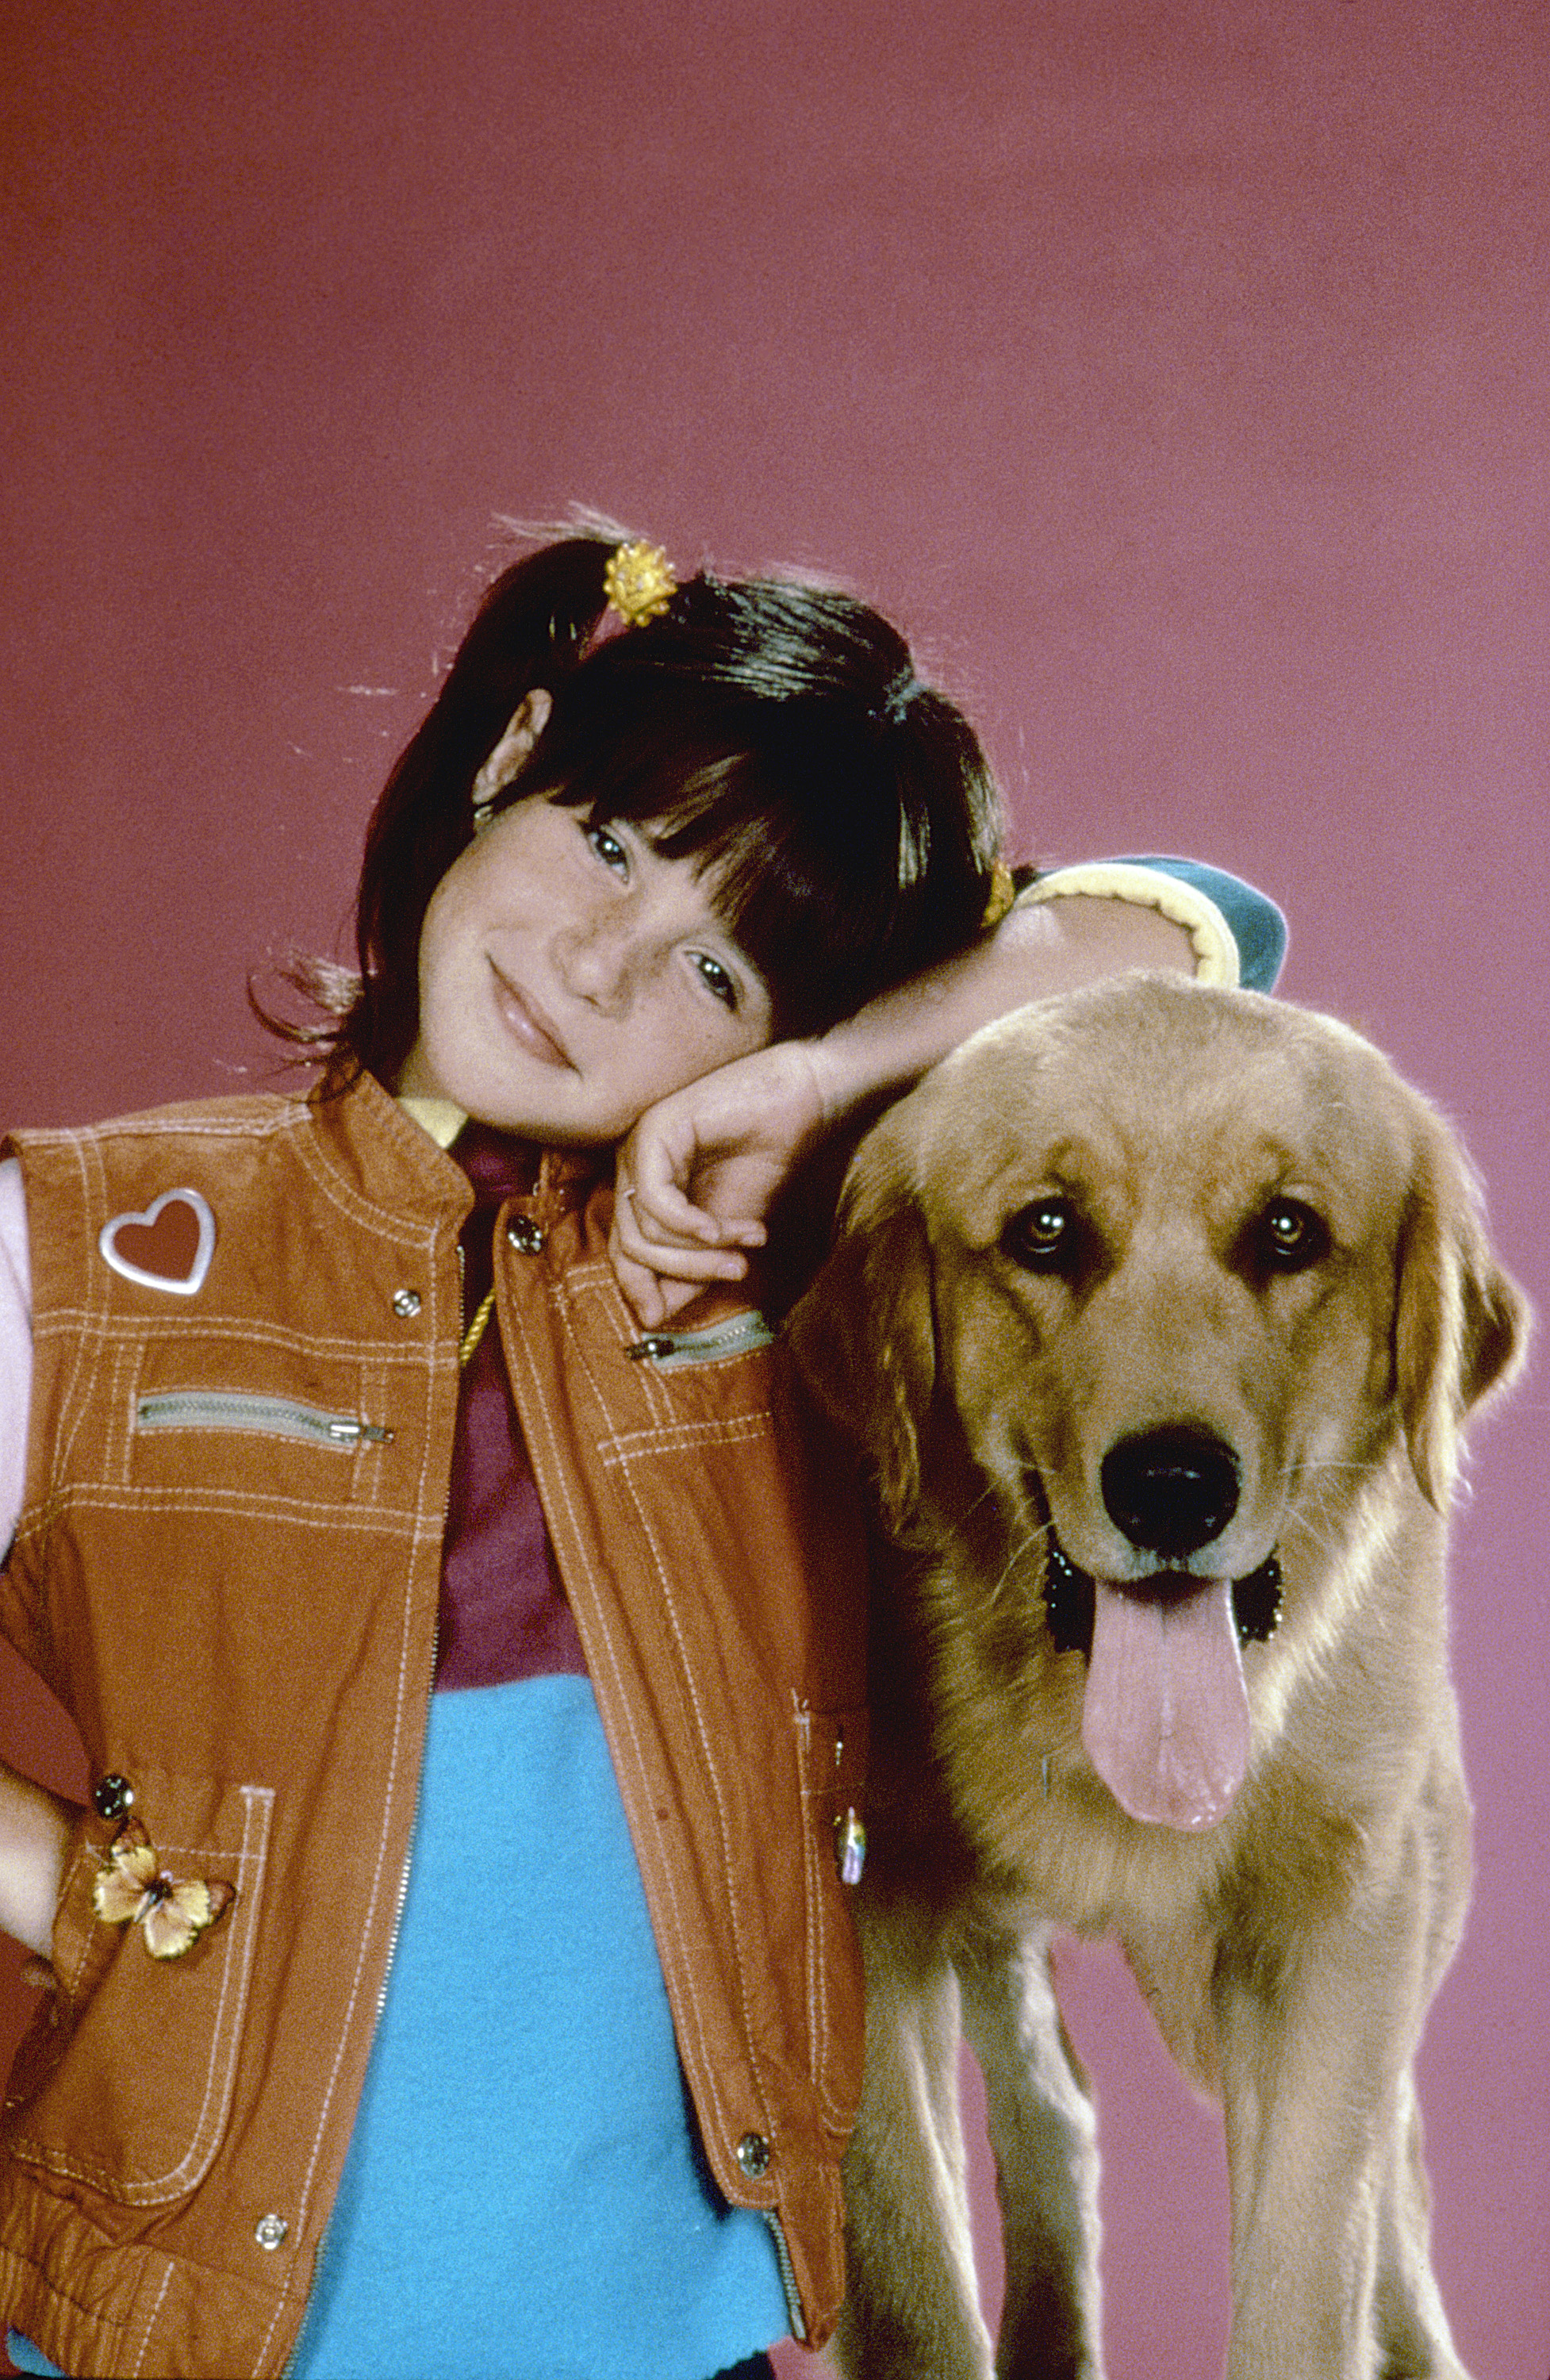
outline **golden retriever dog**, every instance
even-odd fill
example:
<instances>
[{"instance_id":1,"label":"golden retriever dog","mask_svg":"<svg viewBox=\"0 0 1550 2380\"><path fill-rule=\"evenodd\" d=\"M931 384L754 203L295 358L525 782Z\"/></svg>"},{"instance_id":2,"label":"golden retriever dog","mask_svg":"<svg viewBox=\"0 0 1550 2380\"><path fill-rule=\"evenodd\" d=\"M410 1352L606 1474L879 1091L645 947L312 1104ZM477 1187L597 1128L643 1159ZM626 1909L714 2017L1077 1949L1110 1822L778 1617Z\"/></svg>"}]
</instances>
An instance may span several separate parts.
<instances>
[{"instance_id":1,"label":"golden retriever dog","mask_svg":"<svg viewBox=\"0 0 1550 2380\"><path fill-rule=\"evenodd\" d=\"M1051 1992L1050 1927L1119 1938L1180 2066L1224 2106L1232 2204L1231 2380L1354 2380L1461 2373L1432 2271L1412 2060L1430 1999L1459 1937L1469 1888L1470 1821L1446 1642L1444 1536L1463 1420L1518 1362L1528 1310L1489 1250L1462 1156L1435 1113L1352 1031L1260 996L1139 976L1020 1011L977 1035L873 1130L851 1168L835 1252L791 1326L812 1384L867 1454L893 1556L876 1601L870 1854L857 1899L869 1984L863 2113L845 2172L853 2279L837 2352L854 2380L1065 2380L1100 2374L1094 2110ZM998 2362L976 2307L955 2081L961 2024L984 2067L1009 2274Z\"/></svg>"}]
</instances>

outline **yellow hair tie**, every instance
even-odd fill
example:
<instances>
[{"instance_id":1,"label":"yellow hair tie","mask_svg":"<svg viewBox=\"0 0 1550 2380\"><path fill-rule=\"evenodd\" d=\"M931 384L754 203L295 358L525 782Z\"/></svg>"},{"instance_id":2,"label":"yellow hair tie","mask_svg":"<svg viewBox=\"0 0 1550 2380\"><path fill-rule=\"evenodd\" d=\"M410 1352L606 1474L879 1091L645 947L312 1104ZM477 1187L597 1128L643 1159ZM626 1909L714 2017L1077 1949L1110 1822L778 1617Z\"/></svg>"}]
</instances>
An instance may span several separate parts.
<instances>
[{"instance_id":1,"label":"yellow hair tie","mask_svg":"<svg viewBox=\"0 0 1550 2380\"><path fill-rule=\"evenodd\" d=\"M679 582L663 549L641 541L628 541L614 549L605 566L603 584L607 603L629 627L641 625L665 612Z\"/></svg>"},{"instance_id":2,"label":"yellow hair tie","mask_svg":"<svg viewBox=\"0 0 1550 2380\"><path fill-rule=\"evenodd\" d=\"M981 930L987 933L999 924L1013 905L1016 898L1016 888L1011 870L1003 862L997 862L993 869L991 887L981 922Z\"/></svg>"}]
</instances>

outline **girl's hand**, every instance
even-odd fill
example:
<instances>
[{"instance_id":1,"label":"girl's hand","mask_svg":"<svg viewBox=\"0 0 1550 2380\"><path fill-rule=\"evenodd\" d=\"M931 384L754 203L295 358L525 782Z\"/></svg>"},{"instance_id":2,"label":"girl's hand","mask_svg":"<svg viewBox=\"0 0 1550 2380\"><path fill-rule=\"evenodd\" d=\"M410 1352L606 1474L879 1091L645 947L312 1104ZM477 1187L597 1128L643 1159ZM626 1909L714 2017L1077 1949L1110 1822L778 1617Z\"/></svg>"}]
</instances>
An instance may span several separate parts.
<instances>
[{"instance_id":1,"label":"girl's hand","mask_svg":"<svg viewBox=\"0 0 1550 2380\"><path fill-rule=\"evenodd\" d=\"M810 1042L784 1042L754 1052L682 1087L646 1111L618 1152L610 1256L623 1292L644 1327L661 1328L711 1281L742 1280L747 1270L746 1250L763 1245L768 1207L793 1165L830 1120L817 1049Z\"/></svg>"},{"instance_id":2,"label":"girl's hand","mask_svg":"<svg viewBox=\"0 0 1550 2380\"><path fill-rule=\"evenodd\" d=\"M763 1244L763 1215L794 1162L825 1129L878 1095L900 1094L980 1026L1027 1002L1137 966L1194 969L1195 955L1186 929L1145 905L1076 892L1015 907L994 932L964 953L882 996L816 1040L778 1043L733 1062L666 1097L641 1117L619 1152L611 1258L626 1298L647 1329L661 1327L709 1281L740 1280L747 1268L742 1250Z\"/></svg>"},{"instance_id":3,"label":"girl's hand","mask_svg":"<svg viewBox=\"0 0 1550 2380\"><path fill-rule=\"evenodd\" d=\"M79 1809L0 1763L0 1929L13 1936L44 1961L48 1959L65 1857ZM44 1975L33 1969L26 1979L38 1983Z\"/></svg>"}]
</instances>

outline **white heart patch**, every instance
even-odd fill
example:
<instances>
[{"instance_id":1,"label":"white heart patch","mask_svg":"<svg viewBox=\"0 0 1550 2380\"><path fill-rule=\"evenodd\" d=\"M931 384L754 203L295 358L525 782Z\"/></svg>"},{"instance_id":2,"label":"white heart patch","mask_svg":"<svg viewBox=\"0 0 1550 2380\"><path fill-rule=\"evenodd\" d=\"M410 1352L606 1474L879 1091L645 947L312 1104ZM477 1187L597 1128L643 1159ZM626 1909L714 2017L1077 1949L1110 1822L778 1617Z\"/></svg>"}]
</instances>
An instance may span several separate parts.
<instances>
[{"instance_id":1,"label":"white heart patch","mask_svg":"<svg viewBox=\"0 0 1550 2380\"><path fill-rule=\"evenodd\" d=\"M127 1281L153 1289L188 1297L198 1293L208 1275L215 1246L216 1226L212 1208L198 1191L179 1185L161 1195L146 1209L117 1216L103 1226L99 1237L99 1250L108 1266Z\"/></svg>"}]
</instances>

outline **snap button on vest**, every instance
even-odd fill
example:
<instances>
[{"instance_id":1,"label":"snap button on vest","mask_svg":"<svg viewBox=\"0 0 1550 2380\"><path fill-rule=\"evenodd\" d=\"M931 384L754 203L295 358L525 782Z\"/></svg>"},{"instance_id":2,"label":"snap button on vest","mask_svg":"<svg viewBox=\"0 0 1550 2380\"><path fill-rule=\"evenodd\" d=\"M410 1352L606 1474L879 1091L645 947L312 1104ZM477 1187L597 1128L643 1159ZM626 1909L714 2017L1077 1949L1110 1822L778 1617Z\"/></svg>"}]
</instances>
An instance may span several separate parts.
<instances>
[{"instance_id":1,"label":"snap button on vest","mask_svg":"<svg viewBox=\"0 0 1550 2380\"><path fill-rule=\"evenodd\" d=\"M737 2145L736 2155L740 2169L750 2179L759 2179L766 2173L770 2164L772 2152L769 2142L761 2135L751 2131L743 2137Z\"/></svg>"},{"instance_id":2,"label":"snap button on vest","mask_svg":"<svg viewBox=\"0 0 1550 2380\"><path fill-rule=\"evenodd\" d=\"M393 1310L400 1318L410 1318L420 1314L422 1304L420 1293L413 1289L401 1288L394 1292L392 1300Z\"/></svg>"},{"instance_id":3,"label":"snap button on vest","mask_svg":"<svg viewBox=\"0 0 1550 2380\"><path fill-rule=\"evenodd\" d=\"M507 1239L514 1248L524 1254L537 1254L543 1247L545 1235L541 1227L530 1218L518 1216L513 1219L507 1225Z\"/></svg>"},{"instance_id":4,"label":"snap button on vest","mask_svg":"<svg viewBox=\"0 0 1550 2380\"><path fill-rule=\"evenodd\" d=\"M285 2218L274 2213L268 2213L261 2217L256 2227L254 2236L257 2242L265 2252L273 2252L284 2242L288 2231L288 2225Z\"/></svg>"},{"instance_id":5,"label":"snap button on vest","mask_svg":"<svg viewBox=\"0 0 1550 2380\"><path fill-rule=\"evenodd\" d=\"M110 1823L123 1816L135 1802L134 1791L128 1779L118 1772L112 1772L101 1778L91 1790L91 1805L102 1819Z\"/></svg>"}]
</instances>

